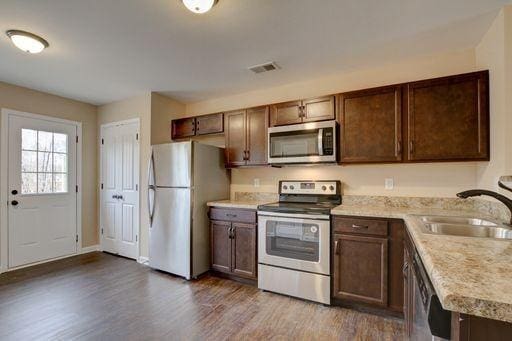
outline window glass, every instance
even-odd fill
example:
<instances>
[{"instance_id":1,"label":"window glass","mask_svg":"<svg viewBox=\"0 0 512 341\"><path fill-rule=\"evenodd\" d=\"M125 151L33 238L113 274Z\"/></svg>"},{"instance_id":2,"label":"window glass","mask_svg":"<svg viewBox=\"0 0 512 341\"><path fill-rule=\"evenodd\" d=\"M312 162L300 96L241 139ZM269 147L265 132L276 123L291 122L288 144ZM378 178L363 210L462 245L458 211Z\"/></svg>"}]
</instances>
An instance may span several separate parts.
<instances>
[{"instance_id":1,"label":"window glass","mask_svg":"<svg viewBox=\"0 0 512 341\"><path fill-rule=\"evenodd\" d=\"M21 193L26 194L49 193L68 193L68 136L65 134L27 129L22 129L21 172Z\"/></svg>"}]
</instances>

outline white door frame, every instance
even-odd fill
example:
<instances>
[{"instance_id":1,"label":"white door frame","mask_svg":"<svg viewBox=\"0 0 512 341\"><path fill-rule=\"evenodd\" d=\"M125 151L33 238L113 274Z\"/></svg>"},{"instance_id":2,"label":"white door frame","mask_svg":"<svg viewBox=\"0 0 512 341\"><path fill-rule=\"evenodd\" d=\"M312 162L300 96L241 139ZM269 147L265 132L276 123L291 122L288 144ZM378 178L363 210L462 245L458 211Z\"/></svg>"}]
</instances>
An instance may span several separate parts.
<instances>
[{"instance_id":1,"label":"white door frame","mask_svg":"<svg viewBox=\"0 0 512 341\"><path fill-rule=\"evenodd\" d=\"M140 182L141 178L140 165L140 118L134 118L130 119L123 120L106 123L100 125L98 144L99 144L99 158L100 162L98 184L98 188L100 188L99 201L99 205L100 207L103 193L101 191L101 185L103 182L103 147L101 142L103 129L109 127L126 124L137 123L139 126L139 146L138 150L139 156L139 161L137 167L139 168L138 191L139 201L138 199L139 220L137 228L137 256L136 261L139 262L140 256L140 244L141 210L141 187ZM102 213L101 206L99 211L99 227L98 231L99 237L99 245L100 251L104 251L103 248L103 242L101 233Z\"/></svg>"},{"instance_id":2,"label":"white door frame","mask_svg":"<svg viewBox=\"0 0 512 341\"><path fill-rule=\"evenodd\" d=\"M18 111L10 109L2 108L1 113L0 146L0 273L54 260L55 259L46 260L13 268L8 268L8 205L8 152L9 148L8 143L8 124L10 116L15 116L68 124L75 125L78 141L76 148L76 182L78 189L76 204L76 233L78 237L76 253L58 258L63 258L82 253L82 178L82 123L80 122L43 115Z\"/></svg>"}]
</instances>

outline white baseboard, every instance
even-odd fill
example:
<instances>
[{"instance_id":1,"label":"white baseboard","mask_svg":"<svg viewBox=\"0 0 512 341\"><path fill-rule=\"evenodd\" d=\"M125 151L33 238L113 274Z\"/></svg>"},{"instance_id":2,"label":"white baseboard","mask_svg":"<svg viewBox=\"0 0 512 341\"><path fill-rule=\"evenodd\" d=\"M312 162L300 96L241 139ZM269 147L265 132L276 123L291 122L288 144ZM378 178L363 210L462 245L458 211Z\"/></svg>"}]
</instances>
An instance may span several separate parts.
<instances>
[{"instance_id":1,"label":"white baseboard","mask_svg":"<svg viewBox=\"0 0 512 341\"><path fill-rule=\"evenodd\" d=\"M85 247L83 247L79 250L77 254L83 254L93 252L100 251L100 246L98 243L97 245L93 245Z\"/></svg>"},{"instance_id":2,"label":"white baseboard","mask_svg":"<svg viewBox=\"0 0 512 341\"><path fill-rule=\"evenodd\" d=\"M138 263L140 263L144 265L148 265L149 261L149 258L147 257L140 256L138 260L137 259Z\"/></svg>"}]
</instances>

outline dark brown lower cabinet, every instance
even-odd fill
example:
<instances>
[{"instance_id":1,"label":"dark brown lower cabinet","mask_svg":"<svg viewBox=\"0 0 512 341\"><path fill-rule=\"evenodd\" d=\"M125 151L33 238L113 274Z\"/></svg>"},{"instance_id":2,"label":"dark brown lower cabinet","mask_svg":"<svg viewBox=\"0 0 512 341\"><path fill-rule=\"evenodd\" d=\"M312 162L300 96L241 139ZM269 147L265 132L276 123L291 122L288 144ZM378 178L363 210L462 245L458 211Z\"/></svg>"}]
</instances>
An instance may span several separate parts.
<instances>
[{"instance_id":1,"label":"dark brown lower cabinet","mask_svg":"<svg viewBox=\"0 0 512 341\"><path fill-rule=\"evenodd\" d=\"M332 291L333 303L343 305L373 307L381 310L384 309L394 315L402 316L403 310L403 273L404 255L403 251L404 229L403 221L393 219L358 217L337 216L333 217L332 252L333 267L332 276Z\"/></svg>"},{"instance_id":2,"label":"dark brown lower cabinet","mask_svg":"<svg viewBox=\"0 0 512 341\"><path fill-rule=\"evenodd\" d=\"M475 341L479 340L490 341L505 341L512 340L512 324L510 323L474 316L457 313L452 313L452 320L451 339L455 341Z\"/></svg>"},{"instance_id":3,"label":"dark brown lower cabinet","mask_svg":"<svg viewBox=\"0 0 512 341\"><path fill-rule=\"evenodd\" d=\"M386 238L380 238L364 236L358 236L339 234L334 234L334 247L335 251L334 260L334 297L342 299L354 300L381 306L387 306L388 301L387 294L388 270L388 242Z\"/></svg>"},{"instance_id":4,"label":"dark brown lower cabinet","mask_svg":"<svg viewBox=\"0 0 512 341\"><path fill-rule=\"evenodd\" d=\"M210 211L210 218L224 217L228 221L211 220L210 224L211 232L211 266L212 270L234 276L252 280L257 279L257 233L256 216L255 211L212 208Z\"/></svg>"},{"instance_id":5,"label":"dark brown lower cabinet","mask_svg":"<svg viewBox=\"0 0 512 341\"><path fill-rule=\"evenodd\" d=\"M230 236L231 222L217 221L211 221L211 242L212 246L211 251L211 265L213 270L224 272L231 272L231 241Z\"/></svg>"},{"instance_id":6,"label":"dark brown lower cabinet","mask_svg":"<svg viewBox=\"0 0 512 341\"><path fill-rule=\"evenodd\" d=\"M231 270L233 274L250 278L256 278L257 268L257 263L255 247L257 243L256 238L256 226L253 224L232 223L233 233L233 237L231 246L232 252Z\"/></svg>"}]
</instances>

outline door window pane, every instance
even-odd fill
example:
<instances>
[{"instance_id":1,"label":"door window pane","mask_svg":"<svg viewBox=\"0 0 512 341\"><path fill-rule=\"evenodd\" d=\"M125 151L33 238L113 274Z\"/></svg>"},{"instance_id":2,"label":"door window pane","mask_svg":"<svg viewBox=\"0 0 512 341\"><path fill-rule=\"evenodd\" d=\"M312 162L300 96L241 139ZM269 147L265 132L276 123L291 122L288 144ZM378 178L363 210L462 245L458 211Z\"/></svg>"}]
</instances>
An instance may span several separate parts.
<instances>
[{"instance_id":1,"label":"door window pane","mask_svg":"<svg viewBox=\"0 0 512 341\"><path fill-rule=\"evenodd\" d=\"M22 182L21 186L22 190L22 194L33 194L37 193L37 173L22 173Z\"/></svg>"},{"instance_id":2,"label":"door window pane","mask_svg":"<svg viewBox=\"0 0 512 341\"><path fill-rule=\"evenodd\" d=\"M50 173L38 173L38 185L37 190L38 188L38 193L52 193L52 174Z\"/></svg>"},{"instance_id":3,"label":"door window pane","mask_svg":"<svg viewBox=\"0 0 512 341\"><path fill-rule=\"evenodd\" d=\"M54 152L65 153L67 153L67 135L65 134L54 133L53 135L54 137Z\"/></svg>"},{"instance_id":4,"label":"door window pane","mask_svg":"<svg viewBox=\"0 0 512 341\"><path fill-rule=\"evenodd\" d=\"M22 163L21 168L22 172L36 172L37 170L37 152L33 151L27 151L23 150L22 153Z\"/></svg>"},{"instance_id":5,"label":"door window pane","mask_svg":"<svg viewBox=\"0 0 512 341\"><path fill-rule=\"evenodd\" d=\"M57 153L53 153L54 161L53 166L54 164L53 172L64 173L68 172L67 171L67 154Z\"/></svg>"},{"instance_id":6,"label":"door window pane","mask_svg":"<svg viewBox=\"0 0 512 341\"><path fill-rule=\"evenodd\" d=\"M48 152L38 152L38 172L50 173L52 172L53 166L52 153Z\"/></svg>"},{"instance_id":7,"label":"door window pane","mask_svg":"<svg viewBox=\"0 0 512 341\"><path fill-rule=\"evenodd\" d=\"M66 134L26 129L22 129L21 172L21 194L52 193L64 193L68 192L68 138Z\"/></svg>"},{"instance_id":8,"label":"door window pane","mask_svg":"<svg viewBox=\"0 0 512 341\"><path fill-rule=\"evenodd\" d=\"M53 133L50 132L38 131L38 150L41 151L52 151L53 137Z\"/></svg>"},{"instance_id":9,"label":"door window pane","mask_svg":"<svg viewBox=\"0 0 512 341\"><path fill-rule=\"evenodd\" d=\"M25 150L37 150L37 132L36 130L26 129L22 129L22 149Z\"/></svg>"},{"instance_id":10,"label":"door window pane","mask_svg":"<svg viewBox=\"0 0 512 341\"><path fill-rule=\"evenodd\" d=\"M67 174L54 174L54 188L53 188L55 193L62 193L67 192Z\"/></svg>"}]
</instances>

